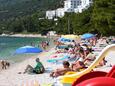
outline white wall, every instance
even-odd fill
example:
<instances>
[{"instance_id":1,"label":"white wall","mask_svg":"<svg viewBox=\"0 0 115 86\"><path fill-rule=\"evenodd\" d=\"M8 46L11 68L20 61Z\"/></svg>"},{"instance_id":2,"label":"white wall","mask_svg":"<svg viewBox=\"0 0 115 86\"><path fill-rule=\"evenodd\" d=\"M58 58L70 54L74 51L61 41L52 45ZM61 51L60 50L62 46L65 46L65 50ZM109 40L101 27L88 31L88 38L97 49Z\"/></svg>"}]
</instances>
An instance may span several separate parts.
<instances>
[{"instance_id":1,"label":"white wall","mask_svg":"<svg viewBox=\"0 0 115 86\"><path fill-rule=\"evenodd\" d=\"M64 11L66 12L70 10L67 10L71 8L71 4L70 6L71 3L70 0L66 0L65 2L64 0Z\"/></svg>"},{"instance_id":2,"label":"white wall","mask_svg":"<svg viewBox=\"0 0 115 86\"><path fill-rule=\"evenodd\" d=\"M56 12L54 11L56 10L51 10L53 11L46 11L46 18L49 19L53 19L53 17L54 17Z\"/></svg>"},{"instance_id":3,"label":"white wall","mask_svg":"<svg viewBox=\"0 0 115 86\"><path fill-rule=\"evenodd\" d=\"M79 7L82 3L82 1L80 0L68 0L64 1L64 6L65 12L74 12L74 10L78 8L78 5Z\"/></svg>"},{"instance_id":4,"label":"white wall","mask_svg":"<svg viewBox=\"0 0 115 86\"><path fill-rule=\"evenodd\" d=\"M63 17L66 11L67 12L73 12L77 13L80 12L80 14L83 10L88 8L92 2L92 0L65 0L64 3L64 8L59 8L56 10L50 11L46 11L46 17L49 19L53 19L54 16L61 17Z\"/></svg>"},{"instance_id":5,"label":"white wall","mask_svg":"<svg viewBox=\"0 0 115 86\"><path fill-rule=\"evenodd\" d=\"M65 13L64 8L58 8L56 11L56 16L59 17L63 17Z\"/></svg>"}]
</instances>

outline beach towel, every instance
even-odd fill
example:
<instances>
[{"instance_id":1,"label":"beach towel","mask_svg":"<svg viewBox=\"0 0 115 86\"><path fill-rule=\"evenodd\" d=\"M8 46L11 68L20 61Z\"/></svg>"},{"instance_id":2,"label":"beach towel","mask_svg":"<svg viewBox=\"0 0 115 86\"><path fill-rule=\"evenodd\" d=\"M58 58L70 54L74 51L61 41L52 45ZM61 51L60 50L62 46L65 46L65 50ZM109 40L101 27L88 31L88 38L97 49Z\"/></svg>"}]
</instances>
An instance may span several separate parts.
<instances>
[{"instance_id":1,"label":"beach towel","mask_svg":"<svg viewBox=\"0 0 115 86\"><path fill-rule=\"evenodd\" d=\"M68 60L69 59L69 55L65 55L64 57L60 58L52 59L48 59L47 62L52 62L50 63L54 62L53 63L61 61Z\"/></svg>"},{"instance_id":2,"label":"beach towel","mask_svg":"<svg viewBox=\"0 0 115 86\"><path fill-rule=\"evenodd\" d=\"M27 80L29 81L22 82L21 85L17 85L20 86L40 86L40 84L38 80Z\"/></svg>"},{"instance_id":3,"label":"beach towel","mask_svg":"<svg viewBox=\"0 0 115 86\"><path fill-rule=\"evenodd\" d=\"M66 45L60 45L62 46L57 46L58 49L64 49L69 47Z\"/></svg>"}]
</instances>

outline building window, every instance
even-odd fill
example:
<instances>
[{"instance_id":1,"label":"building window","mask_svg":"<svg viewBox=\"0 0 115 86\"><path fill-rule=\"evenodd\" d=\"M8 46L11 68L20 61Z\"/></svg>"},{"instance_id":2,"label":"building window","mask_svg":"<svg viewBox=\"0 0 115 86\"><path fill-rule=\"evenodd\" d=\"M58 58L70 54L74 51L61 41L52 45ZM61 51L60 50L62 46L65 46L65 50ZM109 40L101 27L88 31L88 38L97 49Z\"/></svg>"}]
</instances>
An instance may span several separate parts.
<instances>
[{"instance_id":1,"label":"building window","mask_svg":"<svg viewBox=\"0 0 115 86\"><path fill-rule=\"evenodd\" d=\"M77 1L77 5L79 5L79 1Z\"/></svg>"},{"instance_id":2,"label":"building window","mask_svg":"<svg viewBox=\"0 0 115 86\"><path fill-rule=\"evenodd\" d=\"M76 2L77 1L74 1L74 5Z\"/></svg>"},{"instance_id":3,"label":"building window","mask_svg":"<svg viewBox=\"0 0 115 86\"><path fill-rule=\"evenodd\" d=\"M70 2L73 3L73 1Z\"/></svg>"},{"instance_id":4,"label":"building window","mask_svg":"<svg viewBox=\"0 0 115 86\"><path fill-rule=\"evenodd\" d=\"M75 2L74 4L74 8L78 7L77 6Z\"/></svg>"},{"instance_id":5,"label":"building window","mask_svg":"<svg viewBox=\"0 0 115 86\"><path fill-rule=\"evenodd\" d=\"M82 2L80 0L80 6Z\"/></svg>"},{"instance_id":6,"label":"building window","mask_svg":"<svg viewBox=\"0 0 115 86\"><path fill-rule=\"evenodd\" d=\"M76 8L77 7L76 2L75 0L74 2L74 8Z\"/></svg>"}]
</instances>

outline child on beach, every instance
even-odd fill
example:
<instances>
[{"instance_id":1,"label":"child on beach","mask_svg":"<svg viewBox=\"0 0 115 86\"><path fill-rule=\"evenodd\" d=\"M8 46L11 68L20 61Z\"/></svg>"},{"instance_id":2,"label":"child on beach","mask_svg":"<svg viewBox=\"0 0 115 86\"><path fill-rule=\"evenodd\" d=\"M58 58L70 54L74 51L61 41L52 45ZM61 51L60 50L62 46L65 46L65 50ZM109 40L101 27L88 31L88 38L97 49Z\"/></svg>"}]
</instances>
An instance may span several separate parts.
<instances>
[{"instance_id":1,"label":"child on beach","mask_svg":"<svg viewBox=\"0 0 115 86\"><path fill-rule=\"evenodd\" d=\"M71 68L69 67L70 65L68 61L63 61L63 68L57 69L50 74L51 77L57 77L61 75L64 75L66 72L71 71Z\"/></svg>"},{"instance_id":2,"label":"child on beach","mask_svg":"<svg viewBox=\"0 0 115 86\"><path fill-rule=\"evenodd\" d=\"M8 61L4 60L0 60L0 65L2 69L8 69L6 68L10 67L10 63Z\"/></svg>"},{"instance_id":3,"label":"child on beach","mask_svg":"<svg viewBox=\"0 0 115 86\"><path fill-rule=\"evenodd\" d=\"M34 68L30 65L27 65L26 69L25 69L24 73L34 73L39 74L44 72L45 70L44 66L42 64L39 59L38 57L36 60L37 65L36 63L36 66Z\"/></svg>"}]
</instances>

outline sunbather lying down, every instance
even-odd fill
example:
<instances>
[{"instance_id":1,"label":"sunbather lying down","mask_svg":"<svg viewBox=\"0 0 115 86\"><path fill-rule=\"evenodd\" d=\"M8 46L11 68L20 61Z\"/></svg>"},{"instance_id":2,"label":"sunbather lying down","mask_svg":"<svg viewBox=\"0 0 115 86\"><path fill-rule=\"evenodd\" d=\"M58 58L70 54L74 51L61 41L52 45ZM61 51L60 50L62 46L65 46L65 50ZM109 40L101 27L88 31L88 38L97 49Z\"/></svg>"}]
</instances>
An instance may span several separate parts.
<instances>
[{"instance_id":1,"label":"sunbather lying down","mask_svg":"<svg viewBox=\"0 0 115 86\"><path fill-rule=\"evenodd\" d=\"M30 65L27 65L26 69L25 69L24 73L32 73L39 74L44 72L45 70L44 66L42 64L39 59L38 57L36 60L37 65L36 63L36 66L34 68Z\"/></svg>"},{"instance_id":2,"label":"sunbather lying down","mask_svg":"<svg viewBox=\"0 0 115 86\"><path fill-rule=\"evenodd\" d=\"M57 77L61 75L63 75L69 71L71 71L71 68L69 67L70 65L68 61L63 61L63 68L57 69L53 71L50 75L52 77Z\"/></svg>"}]
</instances>

